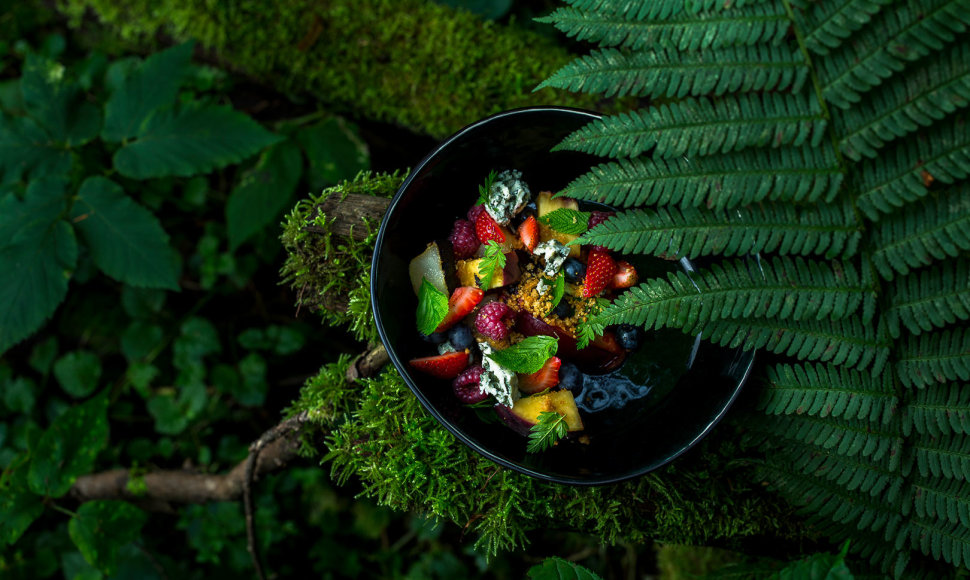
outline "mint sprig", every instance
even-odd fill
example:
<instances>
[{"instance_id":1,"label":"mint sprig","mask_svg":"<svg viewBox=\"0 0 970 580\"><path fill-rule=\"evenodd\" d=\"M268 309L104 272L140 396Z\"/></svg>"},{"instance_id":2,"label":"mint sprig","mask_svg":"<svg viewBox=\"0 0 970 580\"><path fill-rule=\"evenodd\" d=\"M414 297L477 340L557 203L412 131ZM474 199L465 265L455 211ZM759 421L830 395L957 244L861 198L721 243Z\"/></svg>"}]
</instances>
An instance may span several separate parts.
<instances>
[{"instance_id":1,"label":"mint sprig","mask_svg":"<svg viewBox=\"0 0 970 580\"><path fill-rule=\"evenodd\" d=\"M539 221L554 230L561 233L573 235L579 235L586 232L588 228L588 223L591 213L565 208L559 208L540 217Z\"/></svg>"},{"instance_id":2,"label":"mint sprig","mask_svg":"<svg viewBox=\"0 0 970 580\"><path fill-rule=\"evenodd\" d=\"M501 366L514 372L531 374L539 371L547 360L556 354L558 346L558 338L540 335L529 337L507 348L500 350L496 350L490 355L491 359Z\"/></svg>"},{"instance_id":3,"label":"mint sprig","mask_svg":"<svg viewBox=\"0 0 970 580\"><path fill-rule=\"evenodd\" d=\"M497 173L492 169L487 177L485 182L483 185L479 185L479 198L475 205L482 205L487 203L490 191L497 177Z\"/></svg>"},{"instance_id":4,"label":"mint sprig","mask_svg":"<svg viewBox=\"0 0 970 580\"><path fill-rule=\"evenodd\" d=\"M546 315L548 316L559 304L565 293L565 280L564 273L561 269L554 281L552 303L549 310Z\"/></svg>"},{"instance_id":5,"label":"mint sprig","mask_svg":"<svg viewBox=\"0 0 970 580\"><path fill-rule=\"evenodd\" d=\"M489 240L484 255L479 264L478 272L479 284L480 288L487 290L490 286L495 273L505 267L506 257L502 250L501 246L494 240Z\"/></svg>"},{"instance_id":6,"label":"mint sprig","mask_svg":"<svg viewBox=\"0 0 970 580\"><path fill-rule=\"evenodd\" d=\"M417 327L419 331L426 335L432 334L448 313L448 296L433 285L424 277L418 294Z\"/></svg>"},{"instance_id":7,"label":"mint sprig","mask_svg":"<svg viewBox=\"0 0 970 580\"><path fill-rule=\"evenodd\" d=\"M556 412L548 411L544 411L539 414L536 424L531 427L529 435L529 441L527 447L527 452L532 453L540 452L552 447L557 441L565 436L568 430L565 420L565 416Z\"/></svg>"}]
</instances>

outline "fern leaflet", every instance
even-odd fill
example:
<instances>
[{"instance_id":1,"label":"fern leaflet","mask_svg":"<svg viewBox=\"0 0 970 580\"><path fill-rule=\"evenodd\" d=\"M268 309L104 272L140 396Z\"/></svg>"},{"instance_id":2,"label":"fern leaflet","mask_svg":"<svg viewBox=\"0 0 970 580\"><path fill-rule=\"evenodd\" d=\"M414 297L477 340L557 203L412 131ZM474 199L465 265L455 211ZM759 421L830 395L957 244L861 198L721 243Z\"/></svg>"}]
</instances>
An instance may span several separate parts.
<instances>
[{"instance_id":1,"label":"fern leaflet","mask_svg":"<svg viewBox=\"0 0 970 580\"><path fill-rule=\"evenodd\" d=\"M913 546L918 548L923 553L937 559L942 559L957 567L963 564L970 563L970 531L962 525L921 521L914 521L911 539Z\"/></svg>"},{"instance_id":2,"label":"fern leaflet","mask_svg":"<svg viewBox=\"0 0 970 580\"><path fill-rule=\"evenodd\" d=\"M793 442L800 448L796 456L806 453L806 446L810 447L810 452L814 452L816 447L823 450L830 450L843 456L865 458L875 466L890 471L899 469L903 440L897 426L891 423L881 430L869 422L802 415L789 415L787 416L770 416L759 422L758 428L761 437L770 444L775 445L781 440Z\"/></svg>"},{"instance_id":3,"label":"fern leaflet","mask_svg":"<svg viewBox=\"0 0 970 580\"><path fill-rule=\"evenodd\" d=\"M970 329L958 328L913 336L909 336L897 342L898 350L896 370L903 383L909 387L923 387L956 380L965 381L970 380Z\"/></svg>"},{"instance_id":4,"label":"fern leaflet","mask_svg":"<svg viewBox=\"0 0 970 580\"><path fill-rule=\"evenodd\" d=\"M907 437L913 432L934 437L950 436L952 434L970 434L970 386L952 383L944 386L938 386L932 389L921 389L915 393L915 398L906 406L902 415L904 433Z\"/></svg>"},{"instance_id":5,"label":"fern leaflet","mask_svg":"<svg viewBox=\"0 0 970 580\"><path fill-rule=\"evenodd\" d=\"M970 528L970 482L959 480L945 480L931 479L916 482L913 486L915 491L913 501L916 514L921 518L942 520Z\"/></svg>"},{"instance_id":6,"label":"fern leaflet","mask_svg":"<svg viewBox=\"0 0 970 580\"><path fill-rule=\"evenodd\" d=\"M877 376L832 365L806 363L799 365L778 364L767 368L767 379L757 407L766 413L775 415L804 414L822 417L832 416L886 423L893 417L899 401L895 394L892 376L887 373Z\"/></svg>"},{"instance_id":7,"label":"fern leaflet","mask_svg":"<svg viewBox=\"0 0 970 580\"><path fill-rule=\"evenodd\" d=\"M965 481L970 481L970 437L962 435L939 439L924 437L919 439L912 447L914 453L910 464L904 468L904 473L912 470L914 464L921 476L925 478L932 476Z\"/></svg>"},{"instance_id":8,"label":"fern leaflet","mask_svg":"<svg viewBox=\"0 0 970 580\"><path fill-rule=\"evenodd\" d=\"M630 2L626 0L563 0L575 9L603 13L638 21L660 19L678 15L684 12L695 14L699 12L707 12L761 3L767 0L738 0L730 2L724 2L720 0L696 0L688 3L681 0L656 0L649 2Z\"/></svg>"},{"instance_id":9,"label":"fern leaflet","mask_svg":"<svg viewBox=\"0 0 970 580\"><path fill-rule=\"evenodd\" d=\"M850 491L858 490L871 496L885 495L887 501L894 503L899 499L905 480L896 472L863 459L848 457L826 450L806 452L805 446L797 445L786 450L793 458L792 467L806 474L826 479Z\"/></svg>"},{"instance_id":10,"label":"fern leaflet","mask_svg":"<svg viewBox=\"0 0 970 580\"><path fill-rule=\"evenodd\" d=\"M900 325L905 326L909 332L916 335L957 322L970 319L970 262L963 260L954 260L941 263L930 269L897 279L890 289L890 307L884 311L893 338L900 337Z\"/></svg>"},{"instance_id":11,"label":"fern leaflet","mask_svg":"<svg viewBox=\"0 0 970 580\"><path fill-rule=\"evenodd\" d=\"M821 2L810 4L803 18L796 18L796 22L806 31L804 42L807 48L816 54L825 55L832 49L839 46L856 31L869 22L872 16L880 11L883 5L891 3L893 0L851 0L844 2Z\"/></svg>"}]
</instances>

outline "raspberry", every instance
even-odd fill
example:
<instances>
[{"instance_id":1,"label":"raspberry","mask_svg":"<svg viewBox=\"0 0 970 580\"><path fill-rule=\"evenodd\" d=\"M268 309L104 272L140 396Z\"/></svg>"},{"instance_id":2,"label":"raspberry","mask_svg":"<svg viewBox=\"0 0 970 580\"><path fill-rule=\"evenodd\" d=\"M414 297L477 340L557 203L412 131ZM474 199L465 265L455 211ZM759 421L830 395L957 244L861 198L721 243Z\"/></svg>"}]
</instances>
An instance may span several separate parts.
<instances>
[{"instance_id":1,"label":"raspberry","mask_svg":"<svg viewBox=\"0 0 970 580\"><path fill-rule=\"evenodd\" d=\"M503 340L509 335L509 328L505 325L504 319L509 318L514 314L507 304L497 301L489 303L481 308L476 319L475 325L478 332L485 336L494 340Z\"/></svg>"},{"instance_id":2,"label":"raspberry","mask_svg":"<svg viewBox=\"0 0 970 580\"><path fill-rule=\"evenodd\" d=\"M477 220L478 216L481 212L485 211L484 205L476 204L471 207L468 211L466 218L473 223Z\"/></svg>"},{"instance_id":3,"label":"raspberry","mask_svg":"<svg viewBox=\"0 0 970 580\"><path fill-rule=\"evenodd\" d=\"M475 226L471 221L460 219L455 221L452 232L449 237L453 247L455 258L460 259L464 259L472 257L480 246L475 231Z\"/></svg>"},{"instance_id":4,"label":"raspberry","mask_svg":"<svg viewBox=\"0 0 970 580\"><path fill-rule=\"evenodd\" d=\"M473 365L464 371L457 377L453 380L452 385L455 396L464 404L474 404L482 401L486 399L488 394L480 390L480 379L483 369L481 365Z\"/></svg>"},{"instance_id":5,"label":"raspberry","mask_svg":"<svg viewBox=\"0 0 970 580\"><path fill-rule=\"evenodd\" d=\"M602 223L615 216L615 212L592 211L588 223L588 229L590 230ZM594 251L605 252L609 250L603 246L593 246L590 248Z\"/></svg>"}]
</instances>

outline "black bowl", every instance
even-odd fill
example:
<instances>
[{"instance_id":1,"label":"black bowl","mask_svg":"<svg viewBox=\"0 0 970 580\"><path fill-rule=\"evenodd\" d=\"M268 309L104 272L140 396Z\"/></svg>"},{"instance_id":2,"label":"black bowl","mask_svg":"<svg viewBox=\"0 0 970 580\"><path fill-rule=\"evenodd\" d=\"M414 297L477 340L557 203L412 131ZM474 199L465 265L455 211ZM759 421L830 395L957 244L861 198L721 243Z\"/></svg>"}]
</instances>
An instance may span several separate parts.
<instances>
[{"instance_id":1,"label":"black bowl","mask_svg":"<svg viewBox=\"0 0 970 580\"><path fill-rule=\"evenodd\" d=\"M518 168L533 191L559 190L598 162L596 158L575 152L549 152L566 136L599 115L569 108L541 107L501 112L464 128L431 152L410 174L392 200L377 236L371 279L372 303L377 329L394 365L428 412L465 444L496 463L544 480L577 485L609 484L647 473L673 460L710 432L736 398L753 364L753 354L715 346L672 329L647 333L643 345L629 357L621 369L608 376L587 377L585 391L577 397L590 443L567 441L543 453L526 453L527 439L498 422L491 410L476 410L460 406L448 383L411 370L408 360L432 354L432 346L419 340L415 324L416 299L408 275L408 263L433 239L447 237L453 223L476 201L478 188L491 169ZM688 261L674 262L639 256L635 264L642 278L676 269L693 269Z\"/></svg>"}]
</instances>

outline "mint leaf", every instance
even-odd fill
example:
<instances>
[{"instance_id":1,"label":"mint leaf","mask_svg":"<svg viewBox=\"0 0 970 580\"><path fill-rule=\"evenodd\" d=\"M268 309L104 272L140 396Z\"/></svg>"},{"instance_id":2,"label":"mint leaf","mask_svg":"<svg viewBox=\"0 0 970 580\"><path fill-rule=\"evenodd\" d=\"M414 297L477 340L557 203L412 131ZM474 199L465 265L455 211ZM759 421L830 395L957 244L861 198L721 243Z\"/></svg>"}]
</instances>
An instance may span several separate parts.
<instances>
[{"instance_id":1,"label":"mint leaf","mask_svg":"<svg viewBox=\"0 0 970 580\"><path fill-rule=\"evenodd\" d=\"M484 255L479 264L478 272L479 284L480 288L487 290L491 287L492 280L496 272L500 271L505 267L506 257L502 250L501 246L494 240L489 240Z\"/></svg>"},{"instance_id":2,"label":"mint leaf","mask_svg":"<svg viewBox=\"0 0 970 580\"><path fill-rule=\"evenodd\" d=\"M139 532L149 517L144 511L124 501L116 500L99 500L84 503L77 509L77 517L70 520L68 524L68 534L87 562L109 576L114 573L120 547L139 538Z\"/></svg>"},{"instance_id":3,"label":"mint leaf","mask_svg":"<svg viewBox=\"0 0 970 580\"><path fill-rule=\"evenodd\" d=\"M539 221L554 230L565 234L578 235L586 232L589 219L591 215L589 212L584 212L566 208L560 208L540 217Z\"/></svg>"},{"instance_id":4,"label":"mint leaf","mask_svg":"<svg viewBox=\"0 0 970 580\"><path fill-rule=\"evenodd\" d=\"M541 335L529 337L505 349L495 351L490 355L493 360L501 366L518 373L534 373L541 369L544 363L557 352L558 344L557 338Z\"/></svg>"},{"instance_id":5,"label":"mint leaf","mask_svg":"<svg viewBox=\"0 0 970 580\"><path fill-rule=\"evenodd\" d=\"M527 447L527 452L532 453L540 452L553 446L557 441L565 436L568 431L564 416L552 411L544 411L539 414L536 424L531 427L529 435L529 441Z\"/></svg>"},{"instance_id":6,"label":"mint leaf","mask_svg":"<svg viewBox=\"0 0 970 580\"><path fill-rule=\"evenodd\" d=\"M174 290L179 289L168 236L152 213L129 198L119 185L103 177L95 176L85 180L82 184L72 211L72 218L83 239L90 250L93 261L105 274L119 281L138 287L164 288Z\"/></svg>"},{"instance_id":7,"label":"mint leaf","mask_svg":"<svg viewBox=\"0 0 970 580\"><path fill-rule=\"evenodd\" d=\"M106 446L108 438L107 397L102 394L82 404L68 409L44 432L33 451L28 476L29 487L34 493L54 497L60 497L67 493L78 476L90 471L99 452Z\"/></svg>"},{"instance_id":8,"label":"mint leaf","mask_svg":"<svg viewBox=\"0 0 970 580\"><path fill-rule=\"evenodd\" d=\"M428 281L426 277L423 276L418 298L417 323L418 330L425 335L429 335L435 332L436 328L444 319L448 312L448 296L436 288Z\"/></svg>"},{"instance_id":9,"label":"mint leaf","mask_svg":"<svg viewBox=\"0 0 970 580\"><path fill-rule=\"evenodd\" d=\"M298 147L291 141L285 141L264 151L255 167L245 173L239 183L231 192L226 207L227 230L230 248L234 250L259 231L273 227L273 238L278 237L277 227L281 213L292 204L292 199L301 175L302 161Z\"/></svg>"},{"instance_id":10,"label":"mint leaf","mask_svg":"<svg viewBox=\"0 0 970 580\"><path fill-rule=\"evenodd\" d=\"M479 186L479 197L475 205L484 205L488 200L488 196L493 184L497 177L497 173L492 169L487 177L485 183Z\"/></svg>"},{"instance_id":11,"label":"mint leaf","mask_svg":"<svg viewBox=\"0 0 970 580\"><path fill-rule=\"evenodd\" d=\"M551 313L559 304L565 293L565 280L564 273L561 269L554 281L553 290L553 296L552 303L548 312L547 315Z\"/></svg>"},{"instance_id":12,"label":"mint leaf","mask_svg":"<svg viewBox=\"0 0 970 580\"><path fill-rule=\"evenodd\" d=\"M534 566L528 570L528 576L530 580L602 580L600 576L580 565L555 556L545 560L541 563Z\"/></svg>"},{"instance_id":13,"label":"mint leaf","mask_svg":"<svg viewBox=\"0 0 970 580\"><path fill-rule=\"evenodd\" d=\"M333 185L341 181L352 179L361 171L368 169L370 165L370 153L366 143L359 136L357 126L339 117L333 117L302 129L296 133L295 138L305 153L309 166L307 180L311 191L319 191L324 187Z\"/></svg>"},{"instance_id":14,"label":"mint leaf","mask_svg":"<svg viewBox=\"0 0 970 580\"><path fill-rule=\"evenodd\" d=\"M188 71L194 43L188 42L154 54L138 65L132 65L119 82L113 76L111 80L118 84L105 105L105 118L101 136L106 141L121 141L139 135L144 124L156 109L174 104L180 87ZM113 75L126 72L123 64L112 68Z\"/></svg>"},{"instance_id":15,"label":"mint leaf","mask_svg":"<svg viewBox=\"0 0 970 580\"><path fill-rule=\"evenodd\" d=\"M172 176L186 177L211 171L241 161L282 140L280 136L273 134L248 116L229 107L209 104L195 104L160 111L150 117L134 141L124 146L116 152L113 159L114 167L124 176L136 179Z\"/></svg>"}]
</instances>

